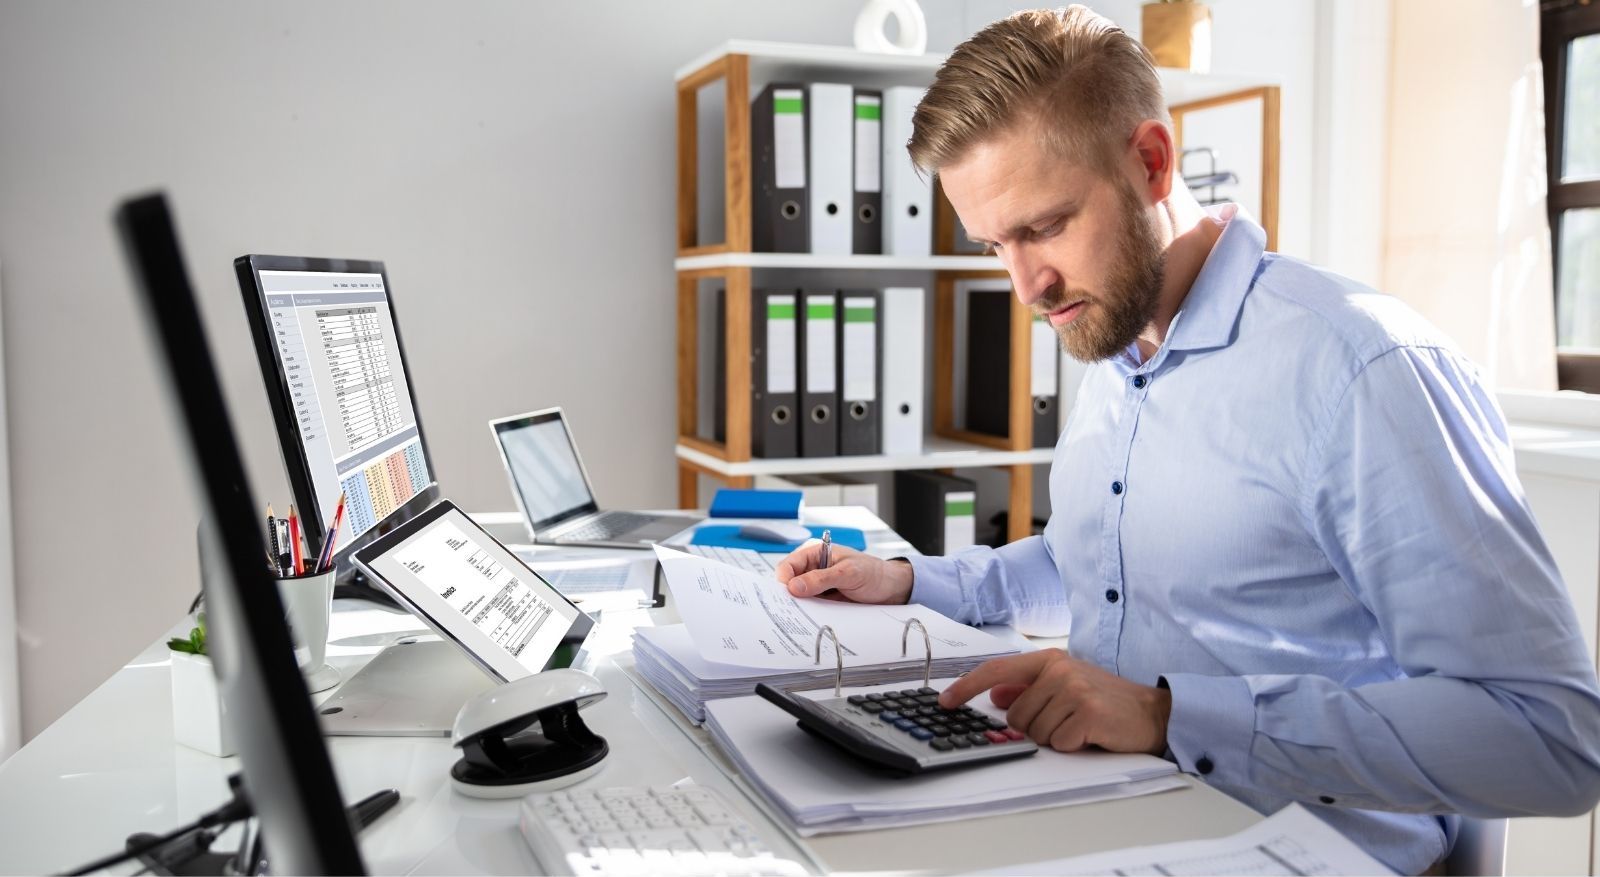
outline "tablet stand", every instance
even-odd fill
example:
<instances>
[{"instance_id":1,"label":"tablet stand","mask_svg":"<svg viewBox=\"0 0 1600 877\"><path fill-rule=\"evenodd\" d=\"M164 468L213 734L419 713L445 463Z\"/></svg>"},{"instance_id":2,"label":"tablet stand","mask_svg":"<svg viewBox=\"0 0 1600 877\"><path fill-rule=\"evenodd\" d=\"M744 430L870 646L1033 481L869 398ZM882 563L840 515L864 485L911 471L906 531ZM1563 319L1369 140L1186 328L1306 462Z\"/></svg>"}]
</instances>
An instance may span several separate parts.
<instances>
[{"instance_id":1,"label":"tablet stand","mask_svg":"<svg viewBox=\"0 0 1600 877\"><path fill-rule=\"evenodd\" d=\"M385 648L318 707L318 717L324 734L332 736L449 736L458 712L467 700L495 686L495 680L465 657L455 645L442 639L407 639Z\"/></svg>"}]
</instances>

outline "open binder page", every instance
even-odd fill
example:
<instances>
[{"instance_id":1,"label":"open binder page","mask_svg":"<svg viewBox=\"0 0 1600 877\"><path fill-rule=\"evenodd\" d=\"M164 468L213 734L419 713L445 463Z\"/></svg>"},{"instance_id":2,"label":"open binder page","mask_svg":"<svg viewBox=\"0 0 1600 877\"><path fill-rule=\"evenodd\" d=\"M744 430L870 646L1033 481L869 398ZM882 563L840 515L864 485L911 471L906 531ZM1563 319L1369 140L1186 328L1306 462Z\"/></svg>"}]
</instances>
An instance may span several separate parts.
<instances>
[{"instance_id":1,"label":"open binder page","mask_svg":"<svg viewBox=\"0 0 1600 877\"><path fill-rule=\"evenodd\" d=\"M1234 835L1223 838L1140 847L1009 868L1003 873L1023 873L1043 875L1156 875L1386 875L1394 873L1300 805L1292 803L1274 815Z\"/></svg>"},{"instance_id":2,"label":"open binder page","mask_svg":"<svg viewBox=\"0 0 1600 877\"><path fill-rule=\"evenodd\" d=\"M926 627L935 659L988 655L1009 650L1008 646L987 633L949 619L922 605L875 606L816 598L795 599L778 581L705 558L657 546L656 551L676 606L701 656L709 662L754 668L808 668L816 665L815 651L819 629L830 625L837 639L845 668L922 658L923 647L920 634L907 639L906 655L902 658L902 636L907 619L916 618ZM831 643L824 643L822 661L829 668L837 666Z\"/></svg>"}]
</instances>

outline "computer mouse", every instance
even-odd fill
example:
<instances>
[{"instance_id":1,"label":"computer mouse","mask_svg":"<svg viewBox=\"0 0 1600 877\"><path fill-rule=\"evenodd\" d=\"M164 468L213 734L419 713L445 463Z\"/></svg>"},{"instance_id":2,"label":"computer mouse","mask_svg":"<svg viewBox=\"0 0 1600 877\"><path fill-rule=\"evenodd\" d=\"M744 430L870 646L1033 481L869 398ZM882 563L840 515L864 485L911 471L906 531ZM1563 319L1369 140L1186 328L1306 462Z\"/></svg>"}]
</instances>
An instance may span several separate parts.
<instances>
[{"instance_id":1,"label":"computer mouse","mask_svg":"<svg viewBox=\"0 0 1600 877\"><path fill-rule=\"evenodd\" d=\"M739 536L746 539L783 544L799 543L811 538L813 534L808 528L798 523L787 521L763 521L741 525Z\"/></svg>"}]
</instances>

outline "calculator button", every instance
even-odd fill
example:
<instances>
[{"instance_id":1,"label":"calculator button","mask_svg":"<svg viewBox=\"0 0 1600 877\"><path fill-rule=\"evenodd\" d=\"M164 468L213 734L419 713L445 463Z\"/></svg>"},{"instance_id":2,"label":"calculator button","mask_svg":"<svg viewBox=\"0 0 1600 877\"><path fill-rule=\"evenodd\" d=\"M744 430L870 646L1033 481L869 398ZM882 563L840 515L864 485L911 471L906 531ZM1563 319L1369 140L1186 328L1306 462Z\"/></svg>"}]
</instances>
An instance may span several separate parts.
<instances>
[{"instance_id":1,"label":"calculator button","mask_svg":"<svg viewBox=\"0 0 1600 877\"><path fill-rule=\"evenodd\" d=\"M917 726L926 728L936 724L936 720L925 716L917 716L912 719Z\"/></svg>"},{"instance_id":2,"label":"calculator button","mask_svg":"<svg viewBox=\"0 0 1600 877\"><path fill-rule=\"evenodd\" d=\"M878 713L878 717L882 722L892 723L902 718L901 714L891 709L884 709Z\"/></svg>"},{"instance_id":3,"label":"calculator button","mask_svg":"<svg viewBox=\"0 0 1600 877\"><path fill-rule=\"evenodd\" d=\"M934 724L926 727L937 737L944 737L949 736L952 732L948 726L941 724Z\"/></svg>"},{"instance_id":4,"label":"calculator button","mask_svg":"<svg viewBox=\"0 0 1600 877\"><path fill-rule=\"evenodd\" d=\"M870 701L866 701L860 705L860 708L867 713L872 714L881 712L885 708L879 703Z\"/></svg>"},{"instance_id":5,"label":"calculator button","mask_svg":"<svg viewBox=\"0 0 1600 877\"><path fill-rule=\"evenodd\" d=\"M911 728L910 733L913 738L920 740L929 740L935 736L927 729L922 727Z\"/></svg>"},{"instance_id":6,"label":"calculator button","mask_svg":"<svg viewBox=\"0 0 1600 877\"><path fill-rule=\"evenodd\" d=\"M990 743L989 739L980 733L969 733L966 738L975 746L984 746Z\"/></svg>"},{"instance_id":7,"label":"calculator button","mask_svg":"<svg viewBox=\"0 0 1600 877\"><path fill-rule=\"evenodd\" d=\"M871 701L881 701L885 699L885 695L881 693L871 693L864 695L865 699Z\"/></svg>"},{"instance_id":8,"label":"calculator button","mask_svg":"<svg viewBox=\"0 0 1600 877\"><path fill-rule=\"evenodd\" d=\"M847 698L848 703L858 706L866 702L867 699L865 695L861 695L852 695Z\"/></svg>"},{"instance_id":9,"label":"calculator button","mask_svg":"<svg viewBox=\"0 0 1600 877\"><path fill-rule=\"evenodd\" d=\"M929 745L937 751L944 752L954 750L954 745L950 740L936 737L930 741Z\"/></svg>"},{"instance_id":10,"label":"calculator button","mask_svg":"<svg viewBox=\"0 0 1600 877\"><path fill-rule=\"evenodd\" d=\"M1025 735L1021 732L1015 729L1007 728L1002 732L1009 740L1016 741L1024 739Z\"/></svg>"},{"instance_id":11,"label":"calculator button","mask_svg":"<svg viewBox=\"0 0 1600 877\"><path fill-rule=\"evenodd\" d=\"M1010 738L1008 738L1005 734L992 730L984 732L984 736L992 743L998 744L1008 742Z\"/></svg>"},{"instance_id":12,"label":"calculator button","mask_svg":"<svg viewBox=\"0 0 1600 877\"><path fill-rule=\"evenodd\" d=\"M937 695L918 695L913 699L919 704L925 706L936 706L938 699Z\"/></svg>"},{"instance_id":13,"label":"calculator button","mask_svg":"<svg viewBox=\"0 0 1600 877\"><path fill-rule=\"evenodd\" d=\"M917 689L909 689L900 690L899 694L903 697L913 697L920 693Z\"/></svg>"},{"instance_id":14,"label":"calculator button","mask_svg":"<svg viewBox=\"0 0 1600 877\"><path fill-rule=\"evenodd\" d=\"M989 719L987 723L988 730L1003 731L1007 728L1007 724L1005 722L995 719Z\"/></svg>"},{"instance_id":15,"label":"calculator button","mask_svg":"<svg viewBox=\"0 0 1600 877\"><path fill-rule=\"evenodd\" d=\"M916 727L914 720L907 718L900 718L893 723L895 727L903 731Z\"/></svg>"},{"instance_id":16,"label":"calculator button","mask_svg":"<svg viewBox=\"0 0 1600 877\"><path fill-rule=\"evenodd\" d=\"M964 736L953 736L947 739L957 749L964 749L972 747L971 741Z\"/></svg>"},{"instance_id":17,"label":"calculator button","mask_svg":"<svg viewBox=\"0 0 1600 877\"><path fill-rule=\"evenodd\" d=\"M925 694L937 695L939 692L929 687L924 686L915 690L920 694Z\"/></svg>"}]
</instances>

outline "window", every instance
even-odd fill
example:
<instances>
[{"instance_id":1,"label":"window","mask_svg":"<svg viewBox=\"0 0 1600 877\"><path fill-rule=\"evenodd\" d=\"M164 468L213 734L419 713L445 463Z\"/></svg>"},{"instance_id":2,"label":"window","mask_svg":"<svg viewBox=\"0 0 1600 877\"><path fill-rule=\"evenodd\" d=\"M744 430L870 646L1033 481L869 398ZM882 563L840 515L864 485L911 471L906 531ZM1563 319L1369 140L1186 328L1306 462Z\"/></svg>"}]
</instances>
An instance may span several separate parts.
<instances>
[{"instance_id":1,"label":"window","mask_svg":"<svg viewBox=\"0 0 1600 877\"><path fill-rule=\"evenodd\" d=\"M1541 6L1541 54L1544 68L1548 173L1548 204L1554 260L1556 329L1559 384L1562 388L1600 392L1600 3L1587 0L1544 0Z\"/></svg>"}]
</instances>

